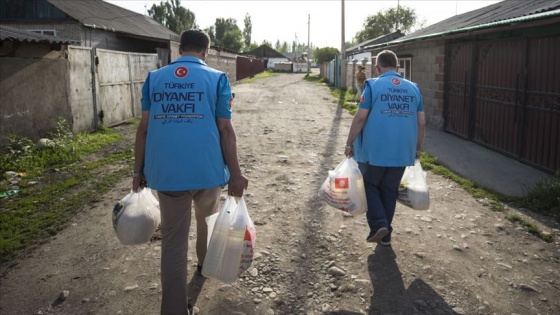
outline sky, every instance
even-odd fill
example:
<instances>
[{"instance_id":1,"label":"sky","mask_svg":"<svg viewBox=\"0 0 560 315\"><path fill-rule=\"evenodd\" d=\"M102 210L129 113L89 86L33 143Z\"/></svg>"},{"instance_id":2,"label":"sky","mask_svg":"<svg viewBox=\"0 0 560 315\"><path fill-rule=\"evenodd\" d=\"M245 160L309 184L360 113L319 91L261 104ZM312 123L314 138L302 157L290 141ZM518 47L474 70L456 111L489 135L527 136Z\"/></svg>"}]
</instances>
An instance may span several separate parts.
<instances>
[{"instance_id":1,"label":"sky","mask_svg":"<svg viewBox=\"0 0 560 315\"><path fill-rule=\"evenodd\" d=\"M282 44L285 40L290 48L292 42L307 44L308 40L315 47L334 47L340 49L342 41L342 0L324 0L320 1L288 0L281 1L269 0L236 1L200 0L182 0L180 4L193 12L198 26L203 29L213 25L217 18L232 18L236 20L240 30L244 30L244 19L246 14L250 14L252 25L251 41L260 44L265 40L275 45L278 39ZM357 32L361 30L367 17L383 10L399 5L414 9L417 15L417 20L423 22L426 27L453 16L467 12L499 2L495 0L434 0L430 1L418 0L344 0L344 17L345 23L344 40L350 43ZM147 10L154 4L158 4L162 1L124 0L104 0L138 13L147 14Z\"/></svg>"}]
</instances>

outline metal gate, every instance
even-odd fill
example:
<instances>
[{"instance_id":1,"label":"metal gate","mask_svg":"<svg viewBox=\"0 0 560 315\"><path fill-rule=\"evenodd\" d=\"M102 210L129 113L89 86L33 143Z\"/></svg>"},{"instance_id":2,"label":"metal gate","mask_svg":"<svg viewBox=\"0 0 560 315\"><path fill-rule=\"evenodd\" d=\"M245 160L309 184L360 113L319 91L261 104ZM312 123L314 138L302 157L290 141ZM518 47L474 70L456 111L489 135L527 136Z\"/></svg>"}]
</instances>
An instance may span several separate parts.
<instances>
[{"instance_id":1,"label":"metal gate","mask_svg":"<svg viewBox=\"0 0 560 315\"><path fill-rule=\"evenodd\" d=\"M444 124L445 130L550 172L556 172L560 167L560 74L560 63L556 54L560 49L560 37L526 38L521 37L500 40L474 41L448 44L447 49Z\"/></svg>"}]
</instances>

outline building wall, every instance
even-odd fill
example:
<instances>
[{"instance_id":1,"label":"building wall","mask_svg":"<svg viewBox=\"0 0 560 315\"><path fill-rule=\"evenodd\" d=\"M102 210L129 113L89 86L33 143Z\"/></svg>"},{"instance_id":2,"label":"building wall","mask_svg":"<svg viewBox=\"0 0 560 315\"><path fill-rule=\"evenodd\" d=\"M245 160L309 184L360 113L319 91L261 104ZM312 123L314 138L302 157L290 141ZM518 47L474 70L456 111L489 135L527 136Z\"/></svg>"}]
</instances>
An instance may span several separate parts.
<instances>
[{"instance_id":1,"label":"building wall","mask_svg":"<svg viewBox=\"0 0 560 315\"><path fill-rule=\"evenodd\" d=\"M62 59L34 59L12 58L2 58L0 70L0 93L1 97L0 106L0 143L4 142L7 136L14 134L36 140L46 136L47 131L52 130L60 118L64 118L67 122L72 122L72 113L68 98L68 60Z\"/></svg>"}]
</instances>

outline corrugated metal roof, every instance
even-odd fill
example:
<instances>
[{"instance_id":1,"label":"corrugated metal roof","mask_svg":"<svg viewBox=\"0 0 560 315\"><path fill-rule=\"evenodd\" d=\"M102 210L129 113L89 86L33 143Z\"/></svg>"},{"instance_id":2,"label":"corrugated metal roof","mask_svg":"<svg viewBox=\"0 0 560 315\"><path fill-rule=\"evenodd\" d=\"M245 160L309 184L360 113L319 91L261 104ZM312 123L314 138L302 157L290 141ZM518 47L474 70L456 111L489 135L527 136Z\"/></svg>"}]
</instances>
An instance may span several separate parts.
<instances>
[{"instance_id":1,"label":"corrugated metal roof","mask_svg":"<svg viewBox=\"0 0 560 315\"><path fill-rule=\"evenodd\" d=\"M546 18L551 16L560 15L560 0L506 0L501 2L455 16L442 21L395 40L389 43L399 43L417 39L421 39L462 32L514 23ZM371 48L379 45L372 45L367 48Z\"/></svg>"},{"instance_id":2,"label":"corrugated metal roof","mask_svg":"<svg viewBox=\"0 0 560 315\"><path fill-rule=\"evenodd\" d=\"M351 47L347 49L346 50L347 53L351 53L357 51L361 51L359 50L364 48L364 47L383 43L397 39L403 36L404 36L399 29L397 31L387 34L379 36L373 39L368 40L358 44L358 45Z\"/></svg>"},{"instance_id":3,"label":"corrugated metal roof","mask_svg":"<svg viewBox=\"0 0 560 315\"><path fill-rule=\"evenodd\" d=\"M35 42L39 43L62 44L74 44L79 42L74 40L31 32L26 30L14 28L2 25L0 25L0 40L6 40L22 42Z\"/></svg>"},{"instance_id":4,"label":"corrugated metal roof","mask_svg":"<svg viewBox=\"0 0 560 315\"><path fill-rule=\"evenodd\" d=\"M143 37L158 39L177 41L180 36L150 17L117 6L100 0L47 0L52 4L87 27L128 34Z\"/></svg>"}]
</instances>

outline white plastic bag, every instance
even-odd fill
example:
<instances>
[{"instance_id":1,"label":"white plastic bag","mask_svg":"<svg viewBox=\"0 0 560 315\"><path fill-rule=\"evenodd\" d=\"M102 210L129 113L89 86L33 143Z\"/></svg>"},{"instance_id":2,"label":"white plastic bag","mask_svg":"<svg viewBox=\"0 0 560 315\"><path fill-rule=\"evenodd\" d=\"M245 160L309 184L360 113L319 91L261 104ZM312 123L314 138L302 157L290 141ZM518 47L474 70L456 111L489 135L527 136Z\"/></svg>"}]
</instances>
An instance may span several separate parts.
<instances>
[{"instance_id":1,"label":"white plastic bag","mask_svg":"<svg viewBox=\"0 0 560 315\"><path fill-rule=\"evenodd\" d=\"M319 190L319 195L331 206L346 212L354 216L364 214L367 210L367 203L363 178L356 161L351 157L341 162L333 171L329 171L329 174Z\"/></svg>"},{"instance_id":2,"label":"white plastic bag","mask_svg":"<svg viewBox=\"0 0 560 315\"><path fill-rule=\"evenodd\" d=\"M208 231L210 238L207 253L203 265L202 274L209 278L213 278L226 283L234 282L239 276L243 272L249 268L253 260L253 249L255 245L256 235L256 229L249 215L243 198L241 198L239 204L237 204L234 197L228 196L219 213L211 216L207 217Z\"/></svg>"},{"instance_id":3,"label":"white plastic bag","mask_svg":"<svg viewBox=\"0 0 560 315\"><path fill-rule=\"evenodd\" d=\"M423 171L419 160L416 160L414 166L407 166L400 182L397 200L403 204L417 210L425 210L429 209L429 192L426 179L426 172Z\"/></svg>"},{"instance_id":4,"label":"white plastic bag","mask_svg":"<svg viewBox=\"0 0 560 315\"><path fill-rule=\"evenodd\" d=\"M134 245L148 242L159 225L161 220L160 216L159 203L148 188L144 188L138 192L131 192L114 205L112 216L112 220L114 229L120 242L124 245Z\"/></svg>"}]
</instances>

